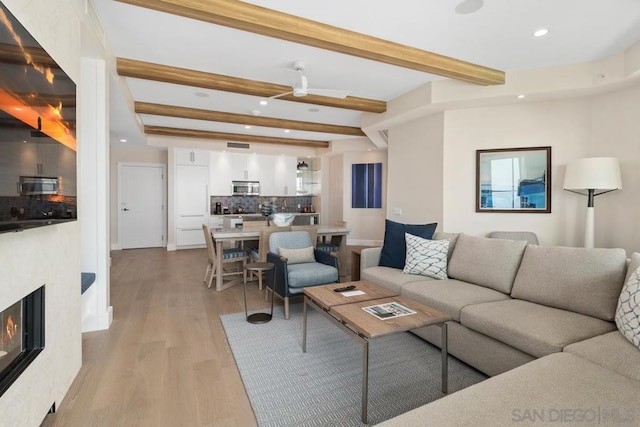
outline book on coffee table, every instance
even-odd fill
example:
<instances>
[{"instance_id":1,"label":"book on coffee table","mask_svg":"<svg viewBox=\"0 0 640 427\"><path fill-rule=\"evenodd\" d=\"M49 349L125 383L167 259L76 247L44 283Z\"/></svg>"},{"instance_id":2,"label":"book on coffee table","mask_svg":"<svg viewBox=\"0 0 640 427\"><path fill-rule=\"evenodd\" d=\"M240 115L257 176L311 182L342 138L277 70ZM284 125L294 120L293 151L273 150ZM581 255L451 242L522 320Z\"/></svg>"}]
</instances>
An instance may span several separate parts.
<instances>
[{"instance_id":1,"label":"book on coffee table","mask_svg":"<svg viewBox=\"0 0 640 427\"><path fill-rule=\"evenodd\" d=\"M382 320L385 320L398 317L415 314L415 311L403 305L396 302L390 302L381 304L364 307L362 309L368 313Z\"/></svg>"}]
</instances>

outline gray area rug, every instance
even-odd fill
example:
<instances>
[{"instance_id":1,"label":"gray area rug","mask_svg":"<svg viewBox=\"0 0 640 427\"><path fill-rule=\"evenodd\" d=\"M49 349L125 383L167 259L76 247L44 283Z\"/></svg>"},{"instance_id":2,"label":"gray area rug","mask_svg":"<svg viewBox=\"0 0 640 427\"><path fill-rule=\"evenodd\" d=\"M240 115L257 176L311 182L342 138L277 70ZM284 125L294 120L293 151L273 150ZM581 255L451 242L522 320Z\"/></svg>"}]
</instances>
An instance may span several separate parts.
<instances>
[{"instance_id":1,"label":"gray area rug","mask_svg":"<svg viewBox=\"0 0 640 427\"><path fill-rule=\"evenodd\" d=\"M290 321L285 320L281 307L274 308L274 320L265 324L251 324L245 321L244 312L220 316L226 334L259 425L265 426L362 426L361 418L362 346L310 307L308 322L307 353L302 353L302 304L291 305ZM370 341L369 366L369 396L368 419L371 426L441 397L441 350L410 333L402 333ZM449 357L449 392L452 393L483 380L486 376L454 358Z\"/></svg>"}]
</instances>

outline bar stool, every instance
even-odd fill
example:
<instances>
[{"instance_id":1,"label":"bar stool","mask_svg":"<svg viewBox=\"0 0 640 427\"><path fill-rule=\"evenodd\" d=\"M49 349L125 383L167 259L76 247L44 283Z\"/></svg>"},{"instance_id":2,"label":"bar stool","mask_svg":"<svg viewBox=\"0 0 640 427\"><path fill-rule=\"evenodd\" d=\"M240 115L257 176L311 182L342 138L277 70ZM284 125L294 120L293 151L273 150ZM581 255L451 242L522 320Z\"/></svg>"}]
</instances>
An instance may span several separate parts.
<instances>
[{"instance_id":1,"label":"bar stool","mask_svg":"<svg viewBox=\"0 0 640 427\"><path fill-rule=\"evenodd\" d=\"M271 298L271 309L270 313L265 313L261 312L248 315L247 309L246 292L246 282L244 282L243 287L245 311L246 320L250 323L258 324L268 322L272 320L273 312L273 306L274 302L273 291ZM261 277L263 272L274 269L274 264L270 262L254 262L246 264L245 269L250 272L255 272ZM275 270L274 273L275 276Z\"/></svg>"}]
</instances>

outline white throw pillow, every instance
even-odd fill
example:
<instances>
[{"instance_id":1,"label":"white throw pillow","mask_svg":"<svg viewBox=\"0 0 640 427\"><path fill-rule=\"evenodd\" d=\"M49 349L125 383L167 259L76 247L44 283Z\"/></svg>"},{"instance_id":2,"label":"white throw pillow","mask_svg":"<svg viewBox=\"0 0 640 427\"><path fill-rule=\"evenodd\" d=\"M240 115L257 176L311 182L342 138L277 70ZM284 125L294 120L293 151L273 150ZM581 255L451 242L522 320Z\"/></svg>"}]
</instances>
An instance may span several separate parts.
<instances>
[{"instance_id":1,"label":"white throw pillow","mask_svg":"<svg viewBox=\"0 0 640 427\"><path fill-rule=\"evenodd\" d=\"M407 248L405 265L403 273L412 274L418 274L437 279L447 279L447 257L449 244L449 240L431 240L405 233L406 247Z\"/></svg>"},{"instance_id":2,"label":"white throw pillow","mask_svg":"<svg viewBox=\"0 0 640 427\"><path fill-rule=\"evenodd\" d=\"M615 318L616 325L625 338L629 340L632 344L640 349L640 267L638 267L629 277L622 290L618 302Z\"/></svg>"},{"instance_id":3,"label":"white throw pillow","mask_svg":"<svg viewBox=\"0 0 640 427\"><path fill-rule=\"evenodd\" d=\"M287 258L287 263L289 264L308 263L315 262L314 251L313 245L309 247L297 249L282 248L278 248L280 256Z\"/></svg>"}]
</instances>

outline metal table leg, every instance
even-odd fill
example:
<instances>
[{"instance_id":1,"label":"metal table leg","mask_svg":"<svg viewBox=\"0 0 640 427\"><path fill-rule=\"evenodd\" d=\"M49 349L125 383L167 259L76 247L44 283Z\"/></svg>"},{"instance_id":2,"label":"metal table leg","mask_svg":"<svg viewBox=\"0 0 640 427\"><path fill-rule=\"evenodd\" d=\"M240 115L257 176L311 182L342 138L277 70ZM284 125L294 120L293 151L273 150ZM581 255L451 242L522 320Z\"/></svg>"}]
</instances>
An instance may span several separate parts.
<instances>
[{"instance_id":1,"label":"metal table leg","mask_svg":"<svg viewBox=\"0 0 640 427\"><path fill-rule=\"evenodd\" d=\"M448 340L447 325L445 321L439 325L441 329L441 344L442 360L441 364L442 376L441 383L442 392L446 394L448 393Z\"/></svg>"}]
</instances>

